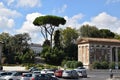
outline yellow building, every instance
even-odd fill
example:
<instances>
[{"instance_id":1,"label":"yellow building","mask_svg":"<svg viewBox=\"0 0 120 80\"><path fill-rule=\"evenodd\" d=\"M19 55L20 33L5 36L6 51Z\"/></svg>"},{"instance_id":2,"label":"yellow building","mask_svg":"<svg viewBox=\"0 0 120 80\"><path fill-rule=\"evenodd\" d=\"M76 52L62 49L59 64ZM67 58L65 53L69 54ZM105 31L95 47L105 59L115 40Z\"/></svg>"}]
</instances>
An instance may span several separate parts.
<instances>
[{"instance_id":1,"label":"yellow building","mask_svg":"<svg viewBox=\"0 0 120 80\"><path fill-rule=\"evenodd\" d=\"M90 68L90 66L94 61L98 61L100 62L104 61L111 62L116 62L116 65L118 65L118 51L120 51L120 40L113 39L99 38L79 38L78 41L78 61L84 62L83 63L83 64L86 68Z\"/></svg>"}]
</instances>

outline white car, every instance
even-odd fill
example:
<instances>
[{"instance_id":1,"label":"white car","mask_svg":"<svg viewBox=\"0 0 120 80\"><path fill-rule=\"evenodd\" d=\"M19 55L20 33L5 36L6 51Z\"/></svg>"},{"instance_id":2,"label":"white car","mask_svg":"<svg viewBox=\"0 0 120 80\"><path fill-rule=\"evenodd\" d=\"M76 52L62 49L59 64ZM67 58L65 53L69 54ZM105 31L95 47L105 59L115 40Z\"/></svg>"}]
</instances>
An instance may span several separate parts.
<instances>
[{"instance_id":1,"label":"white car","mask_svg":"<svg viewBox=\"0 0 120 80\"><path fill-rule=\"evenodd\" d=\"M67 78L74 79L78 79L79 77L77 72L75 71L77 70L64 70L62 74L62 78Z\"/></svg>"},{"instance_id":2,"label":"white car","mask_svg":"<svg viewBox=\"0 0 120 80\"><path fill-rule=\"evenodd\" d=\"M55 71L51 71L48 69L44 69L40 72L43 73L47 74L53 77L55 77L54 72Z\"/></svg>"},{"instance_id":3,"label":"white car","mask_svg":"<svg viewBox=\"0 0 120 80\"><path fill-rule=\"evenodd\" d=\"M37 75L41 74L41 71L34 71L31 73L35 74L39 74Z\"/></svg>"},{"instance_id":4,"label":"white car","mask_svg":"<svg viewBox=\"0 0 120 80\"><path fill-rule=\"evenodd\" d=\"M10 75L7 75L3 77L1 77L1 79L6 80L20 80L23 72L19 72L13 71L13 73L12 71Z\"/></svg>"},{"instance_id":5,"label":"white car","mask_svg":"<svg viewBox=\"0 0 120 80\"><path fill-rule=\"evenodd\" d=\"M78 73L79 77L87 78L87 72L86 68L82 67L77 67L79 68L73 69L76 70Z\"/></svg>"},{"instance_id":6,"label":"white car","mask_svg":"<svg viewBox=\"0 0 120 80\"><path fill-rule=\"evenodd\" d=\"M32 73L23 73L21 79L19 80L30 80L31 76L32 78Z\"/></svg>"},{"instance_id":7,"label":"white car","mask_svg":"<svg viewBox=\"0 0 120 80\"><path fill-rule=\"evenodd\" d=\"M47 74L53 77L55 77L55 75L53 71L47 71Z\"/></svg>"}]
</instances>

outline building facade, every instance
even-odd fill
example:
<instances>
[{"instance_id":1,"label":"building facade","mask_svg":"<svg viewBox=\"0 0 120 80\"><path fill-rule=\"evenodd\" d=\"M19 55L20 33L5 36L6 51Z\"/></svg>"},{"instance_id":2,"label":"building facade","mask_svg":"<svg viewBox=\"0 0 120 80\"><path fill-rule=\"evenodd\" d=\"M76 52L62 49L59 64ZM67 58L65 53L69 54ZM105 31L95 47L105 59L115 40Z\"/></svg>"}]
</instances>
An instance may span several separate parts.
<instances>
[{"instance_id":1,"label":"building facade","mask_svg":"<svg viewBox=\"0 0 120 80\"><path fill-rule=\"evenodd\" d=\"M104 61L111 62L116 62L116 69L118 66L118 53L120 50L120 40L113 39L97 38L79 38L78 41L78 61L84 62L83 63L83 64L86 68L90 68L90 66L94 61L98 61L100 62Z\"/></svg>"}]
</instances>

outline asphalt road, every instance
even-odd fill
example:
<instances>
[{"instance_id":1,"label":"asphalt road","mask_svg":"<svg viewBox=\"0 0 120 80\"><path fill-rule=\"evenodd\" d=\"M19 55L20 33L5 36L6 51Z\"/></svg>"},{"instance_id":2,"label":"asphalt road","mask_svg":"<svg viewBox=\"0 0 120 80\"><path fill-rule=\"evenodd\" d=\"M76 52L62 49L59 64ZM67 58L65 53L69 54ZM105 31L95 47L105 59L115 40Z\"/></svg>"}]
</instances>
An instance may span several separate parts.
<instances>
[{"instance_id":1,"label":"asphalt road","mask_svg":"<svg viewBox=\"0 0 120 80\"><path fill-rule=\"evenodd\" d=\"M90 71L91 70L87 71L88 75L88 77L86 78L72 79L65 79L61 78L60 80L112 80L110 78L110 74L109 70L94 70ZM114 80L120 80L120 71L113 70L113 77L117 77L118 78Z\"/></svg>"}]
</instances>

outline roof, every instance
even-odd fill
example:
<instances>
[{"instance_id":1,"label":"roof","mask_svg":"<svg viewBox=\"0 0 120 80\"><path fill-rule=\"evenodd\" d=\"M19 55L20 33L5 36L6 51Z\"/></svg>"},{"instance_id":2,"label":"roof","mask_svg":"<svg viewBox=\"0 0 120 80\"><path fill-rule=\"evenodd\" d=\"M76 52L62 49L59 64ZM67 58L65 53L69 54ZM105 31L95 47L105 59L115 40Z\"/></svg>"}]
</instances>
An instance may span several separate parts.
<instances>
[{"instance_id":1,"label":"roof","mask_svg":"<svg viewBox=\"0 0 120 80\"><path fill-rule=\"evenodd\" d=\"M120 40L116 39L112 39L104 38L79 38L77 42L79 45L79 43L92 42L104 42L107 43L105 42L110 43L119 43L120 45Z\"/></svg>"}]
</instances>

